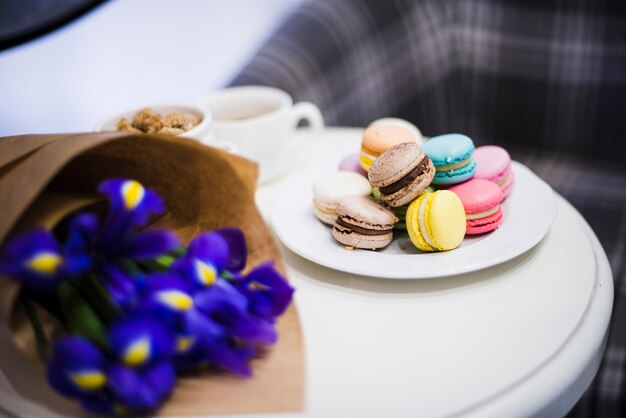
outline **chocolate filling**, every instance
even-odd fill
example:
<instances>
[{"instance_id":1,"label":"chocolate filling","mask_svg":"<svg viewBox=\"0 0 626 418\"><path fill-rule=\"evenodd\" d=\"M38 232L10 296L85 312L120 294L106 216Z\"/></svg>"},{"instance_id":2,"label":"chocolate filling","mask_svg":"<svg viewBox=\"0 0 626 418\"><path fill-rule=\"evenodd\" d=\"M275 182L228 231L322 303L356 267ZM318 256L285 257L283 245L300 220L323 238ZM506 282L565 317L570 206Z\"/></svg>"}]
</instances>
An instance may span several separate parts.
<instances>
[{"instance_id":1,"label":"chocolate filling","mask_svg":"<svg viewBox=\"0 0 626 418\"><path fill-rule=\"evenodd\" d=\"M425 156L422 160L416 167L403 177L397 181L387 186L383 187L379 187L379 191L383 194L388 195L394 193L413 182L424 170L427 166L429 162L429 158Z\"/></svg>"},{"instance_id":2,"label":"chocolate filling","mask_svg":"<svg viewBox=\"0 0 626 418\"><path fill-rule=\"evenodd\" d=\"M390 229L384 230L373 230L350 224L344 221L340 218L336 219L336 224L348 229L353 232L363 235L371 236L382 235L388 234L391 230Z\"/></svg>"}]
</instances>

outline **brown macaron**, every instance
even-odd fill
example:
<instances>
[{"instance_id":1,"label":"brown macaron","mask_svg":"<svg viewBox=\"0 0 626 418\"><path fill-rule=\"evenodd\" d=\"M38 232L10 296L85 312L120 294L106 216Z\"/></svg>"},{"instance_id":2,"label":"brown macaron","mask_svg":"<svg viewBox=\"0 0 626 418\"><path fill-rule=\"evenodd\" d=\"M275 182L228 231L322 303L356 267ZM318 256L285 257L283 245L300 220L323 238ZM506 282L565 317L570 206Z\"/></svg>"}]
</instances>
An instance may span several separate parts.
<instances>
[{"instance_id":1,"label":"brown macaron","mask_svg":"<svg viewBox=\"0 0 626 418\"><path fill-rule=\"evenodd\" d=\"M383 202L392 207L398 207L409 203L418 197L431 184L436 172L434 165L427 155L414 143L401 143L389 149L378 157L368 172L368 178L371 184L379 189Z\"/></svg>"},{"instance_id":2,"label":"brown macaron","mask_svg":"<svg viewBox=\"0 0 626 418\"><path fill-rule=\"evenodd\" d=\"M376 249L385 247L390 243L393 237L393 227L397 219L393 212L376 202L371 198L359 196L351 196L340 199L337 203L336 208L338 216L333 227L332 234L335 239L342 244L350 247L366 249Z\"/></svg>"}]
</instances>

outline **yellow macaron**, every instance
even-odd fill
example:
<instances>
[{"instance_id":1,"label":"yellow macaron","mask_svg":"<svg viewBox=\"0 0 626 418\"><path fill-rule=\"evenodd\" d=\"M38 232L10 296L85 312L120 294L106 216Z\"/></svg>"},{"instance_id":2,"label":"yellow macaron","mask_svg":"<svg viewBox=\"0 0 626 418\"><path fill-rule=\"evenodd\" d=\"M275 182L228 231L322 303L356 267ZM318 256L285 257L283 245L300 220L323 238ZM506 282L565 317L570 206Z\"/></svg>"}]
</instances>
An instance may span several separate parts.
<instances>
[{"instance_id":1,"label":"yellow macaron","mask_svg":"<svg viewBox=\"0 0 626 418\"><path fill-rule=\"evenodd\" d=\"M409 205L406 215L406 224L410 239L417 248L424 251L445 251L453 249L460 245L465 235L466 227L466 217L464 207L456 194L447 190L440 190L433 193L425 193L420 196Z\"/></svg>"},{"instance_id":2,"label":"yellow macaron","mask_svg":"<svg viewBox=\"0 0 626 418\"><path fill-rule=\"evenodd\" d=\"M362 167L367 172L372 164L381 154L390 148L401 143L405 143L409 142L416 143L415 135L410 131L404 128L396 126L370 126L364 132L361 145L361 150L359 160Z\"/></svg>"}]
</instances>

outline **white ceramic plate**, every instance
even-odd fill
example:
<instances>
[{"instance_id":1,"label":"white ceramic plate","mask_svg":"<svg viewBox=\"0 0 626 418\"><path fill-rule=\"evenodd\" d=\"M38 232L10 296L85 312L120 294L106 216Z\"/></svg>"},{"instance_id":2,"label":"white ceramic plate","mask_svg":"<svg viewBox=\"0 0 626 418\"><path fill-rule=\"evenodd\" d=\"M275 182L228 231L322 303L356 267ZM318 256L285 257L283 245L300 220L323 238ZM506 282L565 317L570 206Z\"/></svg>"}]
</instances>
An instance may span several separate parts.
<instances>
[{"instance_id":1,"label":"white ceramic plate","mask_svg":"<svg viewBox=\"0 0 626 418\"><path fill-rule=\"evenodd\" d=\"M394 231L394 241L383 250L347 250L331 236L331 227L322 223L315 217L312 206L312 184L322 173L311 170L300 174L283 189L274 204L271 216L272 225L278 237L290 250L315 263L344 272L389 279L425 279L459 274L479 270L504 262L521 254L533 247L546 235L556 215L557 209L554 192L547 184L521 163L513 162L516 183L511 194L502 205L504 217L501 227L492 232L477 236L466 236L460 247L447 252L431 253L422 252L413 246L405 232Z\"/></svg>"}]
</instances>

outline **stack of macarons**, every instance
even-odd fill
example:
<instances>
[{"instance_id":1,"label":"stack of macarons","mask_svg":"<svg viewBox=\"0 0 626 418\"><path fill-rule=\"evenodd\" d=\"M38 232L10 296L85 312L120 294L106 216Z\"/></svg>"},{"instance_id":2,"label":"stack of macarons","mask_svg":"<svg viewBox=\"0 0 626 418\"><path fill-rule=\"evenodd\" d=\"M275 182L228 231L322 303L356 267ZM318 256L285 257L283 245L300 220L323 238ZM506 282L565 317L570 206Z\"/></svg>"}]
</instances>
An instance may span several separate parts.
<instances>
[{"instance_id":1,"label":"stack of macarons","mask_svg":"<svg viewBox=\"0 0 626 418\"><path fill-rule=\"evenodd\" d=\"M503 218L501 203L511 192L514 181L510 156L503 148L494 146L474 147L473 141L468 136L460 134L445 134L425 140L418 128L402 119L386 118L374 122L364 131L360 152L349 155L341 161L338 172L330 174L318 180L314 186L314 210L320 221L333 225L332 236L340 243L350 248L376 249L386 247L393 239L393 230L406 230L412 243L421 251L446 251L459 247L466 234L481 234L493 231L501 225Z\"/></svg>"}]
</instances>

